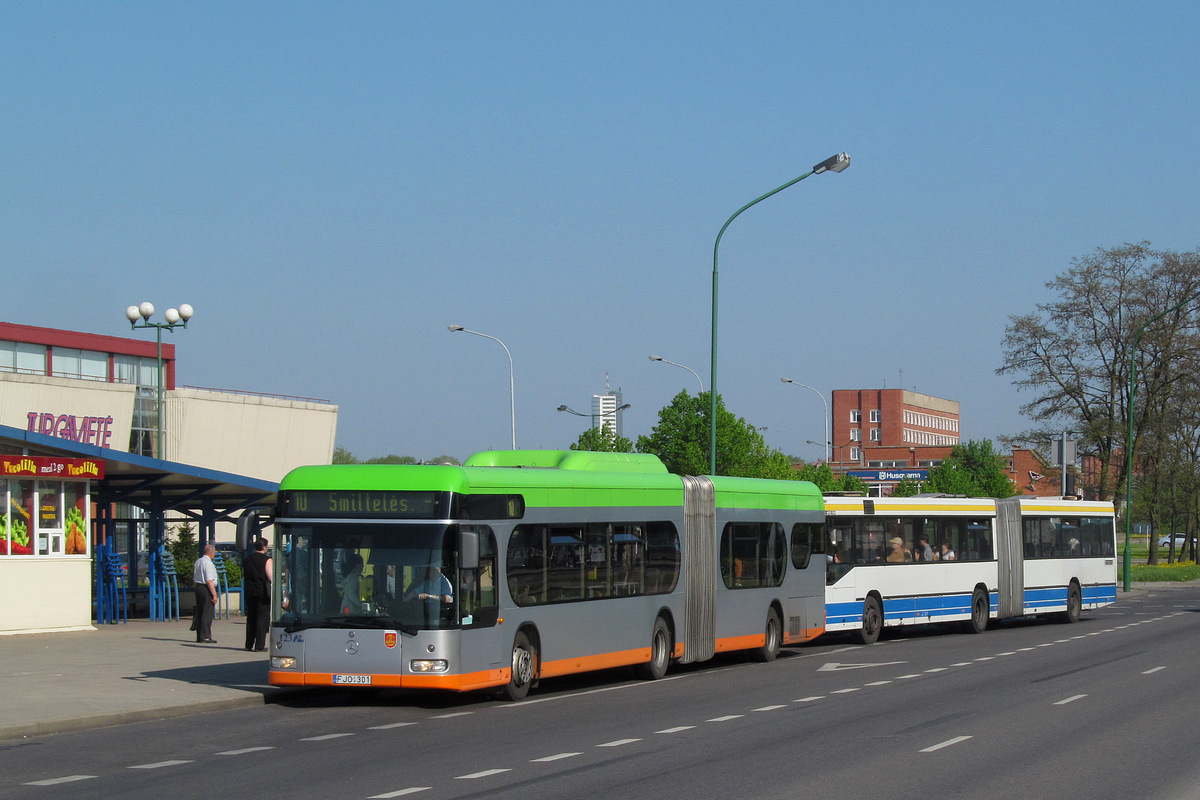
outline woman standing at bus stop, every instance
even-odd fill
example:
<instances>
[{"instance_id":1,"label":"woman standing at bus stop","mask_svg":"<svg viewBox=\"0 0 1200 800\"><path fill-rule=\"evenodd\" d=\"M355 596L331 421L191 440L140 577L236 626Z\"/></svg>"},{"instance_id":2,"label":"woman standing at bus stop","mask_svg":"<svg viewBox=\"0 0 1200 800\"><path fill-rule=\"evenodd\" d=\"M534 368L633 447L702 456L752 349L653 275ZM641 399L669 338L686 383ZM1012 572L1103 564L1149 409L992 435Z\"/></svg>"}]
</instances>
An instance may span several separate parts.
<instances>
[{"instance_id":1,"label":"woman standing at bus stop","mask_svg":"<svg viewBox=\"0 0 1200 800\"><path fill-rule=\"evenodd\" d=\"M243 562L244 582L244 598L246 618L245 650L263 652L267 650L266 642L269 631L272 570L272 560L267 554L268 541L260 537L254 541L254 551L247 556Z\"/></svg>"}]
</instances>

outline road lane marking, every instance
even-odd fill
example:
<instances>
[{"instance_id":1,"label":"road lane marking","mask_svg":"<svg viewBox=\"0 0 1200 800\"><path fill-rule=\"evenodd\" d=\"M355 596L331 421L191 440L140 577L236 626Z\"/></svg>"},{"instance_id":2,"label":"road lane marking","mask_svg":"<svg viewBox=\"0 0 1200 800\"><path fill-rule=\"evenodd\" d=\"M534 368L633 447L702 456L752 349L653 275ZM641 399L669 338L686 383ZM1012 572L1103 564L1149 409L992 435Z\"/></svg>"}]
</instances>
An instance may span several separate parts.
<instances>
[{"instance_id":1,"label":"road lane marking","mask_svg":"<svg viewBox=\"0 0 1200 800\"><path fill-rule=\"evenodd\" d=\"M640 741L642 740L639 738L630 738L626 739L621 739L597 745L597 747L616 747Z\"/></svg>"},{"instance_id":2,"label":"road lane marking","mask_svg":"<svg viewBox=\"0 0 1200 800\"><path fill-rule=\"evenodd\" d=\"M824 696L811 696L807 697L801 698L792 701L798 703L805 703L814 701L824 699Z\"/></svg>"},{"instance_id":3,"label":"road lane marking","mask_svg":"<svg viewBox=\"0 0 1200 800\"><path fill-rule=\"evenodd\" d=\"M885 685L889 684L893 682L892 680L883 680L867 683L866 686L878 686Z\"/></svg>"},{"instance_id":4,"label":"road lane marking","mask_svg":"<svg viewBox=\"0 0 1200 800\"><path fill-rule=\"evenodd\" d=\"M414 725L417 723L411 722L396 722L398 723L393 723L369 727L370 730L383 730Z\"/></svg>"},{"instance_id":5,"label":"road lane marking","mask_svg":"<svg viewBox=\"0 0 1200 800\"><path fill-rule=\"evenodd\" d=\"M352 736L356 734L353 733L332 733L299 739L299 741L313 741L311 742L324 741L339 738Z\"/></svg>"},{"instance_id":6,"label":"road lane marking","mask_svg":"<svg viewBox=\"0 0 1200 800\"><path fill-rule=\"evenodd\" d=\"M455 777L456 780L473 780L492 776L510 771L512 769L504 768L498 768L496 769L490 769Z\"/></svg>"},{"instance_id":7,"label":"road lane marking","mask_svg":"<svg viewBox=\"0 0 1200 800\"><path fill-rule=\"evenodd\" d=\"M127 767L131 769L156 769L185 764L194 762L191 760L168 760L164 761L138 765Z\"/></svg>"},{"instance_id":8,"label":"road lane marking","mask_svg":"<svg viewBox=\"0 0 1200 800\"><path fill-rule=\"evenodd\" d=\"M965 736L958 736L921 750L918 752L925 753L932 752L957 744L972 738L972 736L967 735Z\"/></svg>"},{"instance_id":9,"label":"road lane marking","mask_svg":"<svg viewBox=\"0 0 1200 800\"><path fill-rule=\"evenodd\" d=\"M270 750L275 748L269 746L256 746L233 750L224 751L216 753L216 755L232 756L245 754L255 752Z\"/></svg>"},{"instance_id":10,"label":"road lane marking","mask_svg":"<svg viewBox=\"0 0 1200 800\"><path fill-rule=\"evenodd\" d=\"M25 783L22 785L37 786L48 786L71 782L97 778L99 776L91 775L71 775L57 778L47 779Z\"/></svg>"},{"instance_id":11,"label":"road lane marking","mask_svg":"<svg viewBox=\"0 0 1200 800\"><path fill-rule=\"evenodd\" d=\"M1064 705L1075 701L1083 698L1087 696L1086 694L1078 694L1062 700L1055 702L1054 705Z\"/></svg>"},{"instance_id":12,"label":"road lane marking","mask_svg":"<svg viewBox=\"0 0 1200 800\"><path fill-rule=\"evenodd\" d=\"M744 716L743 714L734 714L705 720L708 722L722 722L740 718Z\"/></svg>"},{"instance_id":13,"label":"road lane marking","mask_svg":"<svg viewBox=\"0 0 1200 800\"><path fill-rule=\"evenodd\" d=\"M661 734L672 734L692 729L697 726L686 725L684 726L678 726L657 731L654 733Z\"/></svg>"},{"instance_id":14,"label":"road lane marking","mask_svg":"<svg viewBox=\"0 0 1200 800\"><path fill-rule=\"evenodd\" d=\"M579 752L565 752L539 758L532 759L530 763L551 762L577 756L582 754Z\"/></svg>"},{"instance_id":15,"label":"road lane marking","mask_svg":"<svg viewBox=\"0 0 1200 800\"><path fill-rule=\"evenodd\" d=\"M905 675L897 676L896 680L901 680L910 679L914 678L921 677L920 674L907 674Z\"/></svg>"},{"instance_id":16,"label":"road lane marking","mask_svg":"<svg viewBox=\"0 0 1200 800\"><path fill-rule=\"evenodd\" d=\"M780 704L776 704L752 709L752 712L767 712L775 710L786 707L785 705Z\"/></svg>"},{"instance_id":17,"label":"road lane marking","mask_svg":"<svg viewBox=\"0 0 1200 800\"><path fill-rule=\"evenodd\" d=\"M419 792L428 790L433 787L410 787L395 791L372 796L367 800L390 800L388 799L413 794Z\"/></svg>"},{"instance_id":18,"label":"road lane marking","mask_svg":"<svg viewBox=\"0 0 1200 800\"><path fill-rule=\"evenodd\" d=\"M935 667L937 668L932 668L925 670L925 673L935 673L948 670L948 667Z\"/></svg>"},{"instance_id":19,"label":"road lane marking","mask_svg":"<svg viewBox=\"0 0 1200 800\"><path fill-rule=\"evenodd\" d=\"M1165 669L1165 666L1160 666L1145 671L1140 674L1147 675L1152 674Z\"/></svg>"},{"instance_id":20,"label":"road lane marking","mask_svg":"<svg viewBox=\"0 0 1200 800\"><path fill-rule=\"evenodd\" d=\"M446 719L468 715L472 714L475 712L467 711L462 711L460 712L455 712L431 716L430 719Z\"/></svg>"},{"instance_id":21,"label":"road lane marking","mask_svg":"<svg viewBox=\"0 0 1200 800\"><path fill-rule=\"evenodd\" d=\"M971 665L972 662L958 662L951 665L953 667L962 667Z\"/></svg>"},{"instance_id":22,"label":"road lane marking","mask_svg":"<svg viewBox=\"0 0 1200 800\"><path fill-rule=\"evenodd\" d=\"M832 691L831 694L845 694L853 692L859 691L861 687L851 687L853 688L848 688L837 690Z\"/></svg>"},{"instance_id":23,"label":"road lane marking","mask_svg":"<svg viewBox=\"0 0 1200 800\"><path fill-rule=\"evenodd\" d=\"M889 662L865 663L849 663L829 662L818 668L818 671L842 671L882 666L889 666L907 663L906 661L891 661Z\"/></svg>"}]
</instances>

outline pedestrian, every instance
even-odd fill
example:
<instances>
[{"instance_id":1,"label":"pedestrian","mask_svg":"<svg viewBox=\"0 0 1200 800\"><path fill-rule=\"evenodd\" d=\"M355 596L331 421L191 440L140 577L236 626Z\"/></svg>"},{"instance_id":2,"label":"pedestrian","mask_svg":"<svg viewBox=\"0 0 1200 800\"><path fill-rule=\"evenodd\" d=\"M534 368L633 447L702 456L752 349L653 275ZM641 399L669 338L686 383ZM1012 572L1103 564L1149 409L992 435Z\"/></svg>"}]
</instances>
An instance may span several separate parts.
<instances>
[{"instance_id":1,"label":"pedestrian","mask_svg":"<svg viewBox=\"0 0 1200 800\"><path fill-rule=\"evenodd\" d=\"M204 547L202 557L195 562L193 574L195 603L193 625L196 632L196 643L217 643L212 637L211 628L215 613L215 608L218 602L217 573L212 557L215 553L215 545L209 544Z\"/></svg>"},{"instance_id":2,"label":"pedestrian","mask_svg":"<svg viewBox=\"0 0 1200 800\"><path fill-rule=\"evenodd\" d=\"M254 551L247 555L243 563L244 597L246 619L245 650L250 651L264 652L268 649L266 643L269 632L270 616L271 586L273 568L272 559L267 555L268 541L260 537L254 541Z\"/></svg>"}]
</instances>

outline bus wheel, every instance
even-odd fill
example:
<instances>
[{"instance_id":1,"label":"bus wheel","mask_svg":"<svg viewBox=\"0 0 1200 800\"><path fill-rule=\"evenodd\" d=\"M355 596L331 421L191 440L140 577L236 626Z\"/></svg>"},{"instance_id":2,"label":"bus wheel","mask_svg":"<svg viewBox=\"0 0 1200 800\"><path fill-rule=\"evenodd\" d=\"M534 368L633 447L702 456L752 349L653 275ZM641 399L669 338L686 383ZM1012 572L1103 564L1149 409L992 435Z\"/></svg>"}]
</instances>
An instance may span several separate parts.
<instances>
[{"instance_id":1,"label":"bus wheel","mask_svg":"<svg viewBox=\"0 0 1200 800\"><path fill-rule=\"evenodd\" d=\"M515 638L512 653L510 682L503 688L502 693L505 698L514 701L521 700L527 695L536 675L537 659L537 652L524 632L518 632Z\"/></svg>"},{"instance_id":2,"label":"bus wheel","mask_svg":"<svg viewBox=\"0 0 1200 800\"><path fill-rule=\"evenodd\" d=\"M873 644L879 639L883 626L883 616L879 601L876 597L866 597L864 603L861 628L854 633L853 637L859 644Z\"/></svg>"},{"instance_id":3,"label":"bus wheel","mask_svg":"<svg viewBox=\"0 0 1200 800\"><path fill-rule=\"evenodd\" d=\"M755 660L762 662L769 662L774 660L780 652L782 637L782 625L777 611L773 607L769 609L766 621L764 644L754 652Z\"/></svg>"},{"instance_id":4,"label":"bus wheel","mask_svg":"<svg viewBox=\"0 0 1200 800\"><path fill-rule=\"evenodd\" d=\"M657 617L652 636L650 661L642 665L642 676L649 680L658 680L664 676L668 668L671 654L671 638L669 629L662 617Z\"/></svg>"},{"instance_id":5,"label":"bus wheel","mask_svg":"<svg viewBox=\"0 0 1200 800\"><path fill-rule=\"evenodd\" d=\"M1066 611L1061 614L1060 618L1062 622L1072 624L1079 621L1082 607L1081 594L1081 589L1073 580L1068 590L1067 607Z\"/></svg>"},{"instance_id":6,"label":"bus wheel","mask_svg":"<svg viewBox=\"0 0 1200 800\"><path fill-rule=\"evenodd\" d=\"M979 634L986 631L989 620L990 605L987 596L981 591L977 589L973 594L970 619L965 626L965 630L970 633Z\"/></svg>"}]
</instances>

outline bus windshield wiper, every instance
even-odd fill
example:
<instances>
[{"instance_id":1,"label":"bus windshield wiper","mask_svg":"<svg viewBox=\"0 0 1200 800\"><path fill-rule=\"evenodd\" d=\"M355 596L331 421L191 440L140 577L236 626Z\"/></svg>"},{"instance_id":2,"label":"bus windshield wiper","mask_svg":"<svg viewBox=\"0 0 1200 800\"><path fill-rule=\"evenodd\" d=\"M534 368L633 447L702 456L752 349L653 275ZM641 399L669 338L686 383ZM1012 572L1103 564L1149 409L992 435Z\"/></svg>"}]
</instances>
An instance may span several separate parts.
<instances>
[{"instance_id":1,"label":"bus windshield wiper","mask_svg":"<svg viewBox=\"0 0 1200 800\"><path fill-rule=\"evenodd\" d=\"M285 633L293 633L299 631L305 630L313 626L313 623L304 622L300 616L296 615L284 628Z\"/></svg>"},{"instance_id":2,"label":"bus windshield wiper","mask_svg":"<svg viewBox=\"0 0 1200 800\"><path fill-rule=\"evenodd\" d=\"M415 636L420 629L400 622L390 617L358 615L344 615L342 616L327 617L326 621L349 627L368 629L385 629L394 628L410 636Z\"/></svg>"}]
</instances>

